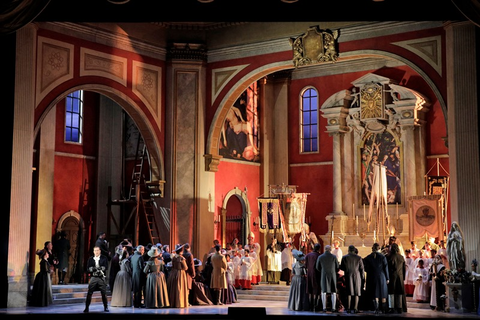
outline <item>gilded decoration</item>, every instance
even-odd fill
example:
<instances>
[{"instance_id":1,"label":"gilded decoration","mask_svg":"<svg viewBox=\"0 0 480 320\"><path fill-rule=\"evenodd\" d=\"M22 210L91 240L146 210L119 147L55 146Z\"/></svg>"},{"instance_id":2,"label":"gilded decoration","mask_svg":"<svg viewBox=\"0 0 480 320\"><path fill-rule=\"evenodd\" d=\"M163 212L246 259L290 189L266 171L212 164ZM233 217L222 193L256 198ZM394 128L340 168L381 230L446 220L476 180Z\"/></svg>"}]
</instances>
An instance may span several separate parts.
<instances>
[{"instance_id":1,"label":"gilded decoration","mask_svg":"<svg viewBox=\"0 0 480 320\"><path fill-rule=\"evenodd\" d=\"M338 58L338 54L337 50L338 44L337 39L339 35L339 30L332 31L330 30L321 30L317 27L312 27L308 29L306 33L296 38L290 38L290 42L293 50L293 63L296 68L302 66L325 62L336 62Z\"/></svg>"},{"instance_id":2,"label":"gilded decoration","mask_svg":"<svg viewBox=\"0 0 480 320\"><path fill-rule=\"evenodd\" d=\"M361 118L362 120L369 119L385 119L385 109L383 105L383 90L382 85L375 83L371 83L365 85L360 91L360 104Z\"/></svg>"}]
</instances>

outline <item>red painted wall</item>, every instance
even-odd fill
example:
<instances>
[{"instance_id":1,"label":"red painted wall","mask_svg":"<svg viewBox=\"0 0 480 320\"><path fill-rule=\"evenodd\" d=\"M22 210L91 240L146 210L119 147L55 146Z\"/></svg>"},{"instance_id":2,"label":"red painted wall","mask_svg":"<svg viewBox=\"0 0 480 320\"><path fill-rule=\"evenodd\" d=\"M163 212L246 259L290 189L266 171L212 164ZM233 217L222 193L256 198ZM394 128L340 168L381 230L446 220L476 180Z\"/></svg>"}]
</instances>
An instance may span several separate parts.
<instances>
[{"instance_id":1,"label":"red painted wall","mask_svg":"<svg viewBox=\"0 0 480 320\"><path fill-rule=\"evenodd\" d=\"M56 113L56 145L55 149L56 153L63 153L66 155L56 154L55 158L53 220L57 221L66 212L73 210L79 213L86 222L87 232L87 236L93 232L93 237L98 231L90 222L94 221L94 217L97 212L94 211L96 201L96 186L98 150L98 114L97 101L98 95L91 92L85 92L84 99L83 140L82 144L67 143L64 141L65 111L65 101L63 100L57 104ZM52 225L52 234L54 234L57 225ZM90 239L85 239L86 243L90 243Z\"/></svg>"},{"instance_id":2,"label":"red painted wall","mask_svg":"<svg viewBox=\"0 0 480 320\"><path fill-rule=\"evenodd\" d=\"M215 184L216 188L215 201L215 215L221 214L221 212L223 201L228 192L229 192L236 187L243 191L247 186L247 196L252 214L252 223L258 215L258 210L257 197L261 196L260 187L260 165L244 164L240 162L226 161L221 161L218 167L218 171L215 175ZM217 228L214 235L217 239L221 239L221 230L217 223ZM254 232L256 240L259 238L259 231L254 231L253 225L250 225L250 229ZM229 241L232 239L227 239L225 240Z\"/></svg>"},{"instance_id":3,"label":"red painted wall","mask_svg":"<svg viewBox=\"0 0 480 320\"><path fill-rule=\"evenodd\" d=\"M289 178L289 183L299 186L297 191L311 193L308 197L306 217L311 219L311 230L318 234L325 234L328 230L328 224L325 217L333 211L333 180L332 165L324 163L332 160L333 140L325 132L327 123L320 109L319 153L301 154L299 143L300 139L299 128L299 97L303 89L309 86L313 86L317 89L319 98L319 109L330 96L341 90L352 89L352 82L368 73L373 73L395 80L399 83L425 95L431 104L428 108L425 127L426 141L426 156L435 156L449 154L443 139L446 135L446 127L444 115L439 102L428 84L415 72L406 66L348 73L330 76L292 80L289 92L289 156L290 164L306 164L302 166L296 166L290 167ZM448 158L440 158L440 165L449 171ZM436 163L436 159L428 159L427 164L427 171ZM435 169L428 175L436 175ZM313 163L321 163L324 165L317 165Z\"/></svg>"}]
</instances>

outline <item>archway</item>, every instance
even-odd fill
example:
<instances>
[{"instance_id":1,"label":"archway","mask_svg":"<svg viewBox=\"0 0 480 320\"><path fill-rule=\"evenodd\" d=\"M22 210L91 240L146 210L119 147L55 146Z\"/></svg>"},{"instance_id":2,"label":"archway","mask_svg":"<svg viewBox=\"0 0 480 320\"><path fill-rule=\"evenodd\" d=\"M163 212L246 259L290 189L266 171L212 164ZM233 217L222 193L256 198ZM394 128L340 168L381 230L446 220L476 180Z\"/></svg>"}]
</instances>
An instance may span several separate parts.
<instances>
[{"instance_id":1,"label":"archway","mask_svg":"<svg viewBox=\"0 0 480 320\"><path fill-rule=\"evenodd\" d=\"M82 258L84 254L84 245L86 234L85 224L80 214L72 210L70 210L62 215L57 224L56 231L57 236L62 231L66 232L66 237L70 242L70 250L68 267L65 283L82 283L84 279L83 278L84 270Z\"/></svg>"},{"instance_id":2,"label":"archway","mask_svg":"<svg viewBox=\"0 0 480 320\"><path fill-rule=\"evenodd\" d=\"M81 90L93 93L100 96L98 105L103 109L106 100L108 105L113 105L123 114L128 114L135 124L148 150L149 175L146 180L163 180L164 175L163 160L159 138L152 126L147 116L135 102L123 93L107 86L96 84L87 84L74 87L64 92L51 101L39 118L34 129L35 136L45 129L41 127L46 119L48 125L56 126L56 120L50 120L49 115L62 100L71 92ZM125 170L118 165L117 168L122 170L111 170L108 175L101 177L97 175L85 185L90 184L98 185L97 192L89 197L83 195L88 195L88 190L80 189L80 193L77 211L83 214L78 214L79 218L75 219L71 217L56 226L57 231L68 226L72 227L70 241L77 239L74 244L78 245L77 252L73 250L68 273L66 277L67 281L82 282L84 260L89 253L90 237L95 238L95 233L101 230L107 231L111 228L114 234L122 233L124 228L117 214L117 224L111 217L107 218L107 214L100 214L101 220L99 224L93 216L87 213L85 224L82 221L82 228L78 228L76 234L73 227L85 213L82 209L87 198L91 198L88 201L102 208L108 202L107 195L107 187L113 182L122 181ZM52 238L51 231L42 221L52 221L52 216L52 210L44 210L37 211L34 204L33 210L34 218L37 222L34 233L38 234L36 242ZM59 169L52 165L42 167L43 175L53 177L47 182L51 191L33 200L40 204L50 203L50 207L54 207L55 198L53 195L55 171ZM80 157L89 161L94 161L93 167L98 167L97 171L102 172L101 167L100 150L97 158L81 154L69 154L60 152L61 157L73 159ZM55 138L49 138L51 151L47 162L54 163L58 153L55 149ZM110 239L115 245L118 237L114 236ZM57 210L53 220L57 220L60 213ZM113 140L122 141L123 137L119 136ZM48 131L45 134L54 136L54 132ZM37 153L41 153L41 147L38 147ZM98 214L97 210L91 210L94 214ZM119 122L118 126L125 126ZM117 176L110 174L117 172ZM72 208L77 208L74 203ZM125 224L126 218L122 218ZM32 197L36 197L35 192ZM130 224L130 219L126 223ZM120 148L118 152L122 153Z\"/></svg>"},{"instance_id":3,"label":"archway","mask_svg":"<svg viewBox=\"0 0 480 320\"><path fill-rule=\"evenodd\" d=\"M221 129L228 112L235 101L246 89L251 83L271 74L279 71L293 69L293 65L292 61L288 60L265 65L250 72L244 76L239 80L232 84L229 91L224 95L218 106L219 106L212 121L208 135L206 147L206 171L215 171L221 157L219 154L219 143L221 135ZM343 62L359 60L369 58L403 63L419 74L422 78L429 86L435 95L435 97L439 102L442 109L445 120L445 125L447 125L447 111L446 104L441 94L439 89L431 78L419 67L411 61L403 57L393 53L375 50L357 50L359 51L343 52L336 63L337 65ZM318 65L312 65L311 67L318 67ZM302 69L310 67L304 66Z\"/></svg>"},{"instance_id":4,"label":"archway","mask_svg":"<svg viewBox=\"0 0 480 320\"><path fill-rule=\"evenodd\" d=\"M38 134L43 121L52 108L63 99L71 92L81 90L96 92L107 97L122 107L134 121L138 128L147 146L151 160L152 180L164 180L165 173L164 168L163 154L160 145L161 145L156 135L152 124L147 115L143 112L138 104L131 97L120 91L112 87L101 84L83 84L68 89L60 94L48 104L39 119L35 124L34 133L34 137Z\"/></svg>"},{"instance_id":5,"label":"archway","mask_svg":"<svg viewBox=\"0 0 480 320\"><path fill-rule=\"evenodd\" d=\"M249 203L246 192L242 191L237 187L228 192L223 200L222 209L222 221L225 221L224 228L222 228L222 243L225 244L232 241L236 237L244 246L247 242L247 236L250 231L251 212Z\"/></svg>"}]
</instances>

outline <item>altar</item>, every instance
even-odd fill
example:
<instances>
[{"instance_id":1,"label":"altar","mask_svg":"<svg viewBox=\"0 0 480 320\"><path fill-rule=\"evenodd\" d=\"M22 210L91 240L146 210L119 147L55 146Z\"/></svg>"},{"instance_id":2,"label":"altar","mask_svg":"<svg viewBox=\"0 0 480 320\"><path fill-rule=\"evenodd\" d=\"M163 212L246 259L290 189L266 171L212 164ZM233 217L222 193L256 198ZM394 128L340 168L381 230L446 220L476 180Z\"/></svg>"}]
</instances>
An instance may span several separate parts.
<instances>
[{"instance_id":1,"label":"altar","mask_svg":"<svg viewBox=\"0 0 480 320\"><path fill-rule=\"evenodd\" d=\"M473 283L451 283L445 282L446 290L445 311L451 313L470 313L476 311L475 306L474 299L476 295L474 293L474 287Z\"/></svg>"}]
</instances>

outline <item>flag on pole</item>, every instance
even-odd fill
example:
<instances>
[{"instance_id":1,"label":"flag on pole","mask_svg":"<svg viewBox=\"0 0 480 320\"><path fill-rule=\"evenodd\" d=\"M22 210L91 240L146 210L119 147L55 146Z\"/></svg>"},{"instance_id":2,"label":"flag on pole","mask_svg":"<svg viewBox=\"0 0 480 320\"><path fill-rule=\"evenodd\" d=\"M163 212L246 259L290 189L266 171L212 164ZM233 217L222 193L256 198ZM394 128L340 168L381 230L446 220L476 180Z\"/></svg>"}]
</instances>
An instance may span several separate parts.
<instances>
[{"instance_id":1,"label":"flag on pole","mask_svg":"<svg viewBox=\"0 0 480 320\"><path fill-rule=\"evenodd\" d=\"M373 182L369 206L368 218L367 220L369 224L372 220L372 214L374 207L378 210L381 200L385 206L387 203L387 190L386 171L386 167L380 164L376 163L373 169Z\"/></svg>"}]
</instances>

